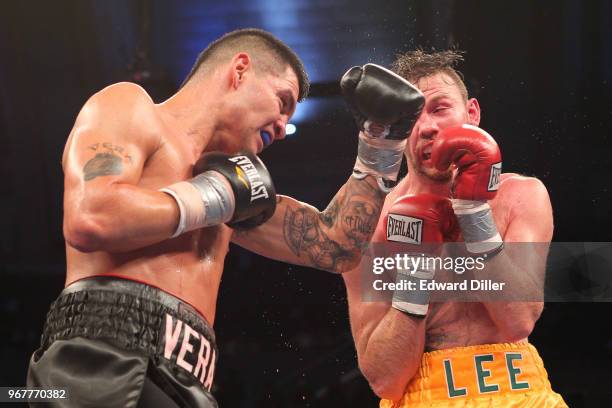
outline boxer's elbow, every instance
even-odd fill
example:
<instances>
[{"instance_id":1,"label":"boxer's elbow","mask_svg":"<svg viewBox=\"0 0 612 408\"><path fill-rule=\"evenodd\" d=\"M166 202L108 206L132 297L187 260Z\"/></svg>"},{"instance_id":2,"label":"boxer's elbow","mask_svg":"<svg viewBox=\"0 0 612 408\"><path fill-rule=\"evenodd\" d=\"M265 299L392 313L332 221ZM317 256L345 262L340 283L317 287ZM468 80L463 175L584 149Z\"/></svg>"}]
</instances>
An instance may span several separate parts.
<instances>
[{"instance_id":1,"label":"boxer's elbow","mask_svg":"<svg viewBox=\"0 0 612 408\"><path fill-rule=\"evenodd\" d=\"M513 312L514 317L512 320L508 319L504 319L505 324L504 324L499 328L504 334L504 341L510 342L514 342L526 339L532 332L535 326L536 321L539 319L543 309L543 303L539 302L527 302L520 305L522 310Z\"/></svg>"},{"instance_id":2,"label":"boxer's elbow","mask_svg":"<svg viewBox=\"0 0 612 408\"><path fill-rule=\"evenodd\" d=\"M525 319L524 321L520 321L513 325L509 330L508 337L510 342L515 342L526 339L529 335L530 336L535 326L536 319Z\"/></svg>"},{"instance_id":3,"label":"boxer's elbow","mask_svg":"<svg viewBox=\"0 0 612 408\"><path fill-rule=\"evenodd\" d=\"M360 264L362 253L358 250L354 250L352 251L347 251L347 256L344 257L341 262L336 262L335 269L329 269L330 272L342 274L354 270L358 268Z\"/></svg>"},{"instance_id":4,"label":"boxer's elbow","mask_svg":"<svg viewBox=\"0 0 612 408\"><path fill-rule=\"evenodd\" d=\"M511 343L520 341L526 339L532 332L534 325L522 324L520 325L515 325L511 327L505 328L503 331L504 335L503 336L505 342Z\"/></svg>"},{"instance_id":5,"label":"boxer's elbow","mask_svg":"<svg viewBox=\"0 0 612 408\"><path fill-rule=\"evenodd\" d=\"M403 394L403 384L400 384L389 375L385 373L381 372L380 368L376 367L370 367L366 365L360 366L362 372L366 378L373 392L380 398L395 401L400 399Z\"/></svg>"},{"instance_id":6,"label":"boxer's elbow","mask_svg":"<svg viewBox=\"0 0 612 408\"><path fill-rule=\"evenodd\" d=\"M369 380L369 384L373 391L379 398L388 400L395 401L399 400L402 396L403 392L402 388L391 382L384 379L378 379L376 380Z\"/></svg>"},{"instance_id":7,"label":"boxer's elbow","mask_svg":"<svg viewBox=\"0 0 612 408\"><path fill-rule=\"evenodd\" d=\"M67 244L81 252L93 252L103 250L109 240L110 231L110 227L104 222L102 217L84 214L80 214L75 216L66 216L64 222L63 228L64 236Z\"/></svg>"}]
</instances>

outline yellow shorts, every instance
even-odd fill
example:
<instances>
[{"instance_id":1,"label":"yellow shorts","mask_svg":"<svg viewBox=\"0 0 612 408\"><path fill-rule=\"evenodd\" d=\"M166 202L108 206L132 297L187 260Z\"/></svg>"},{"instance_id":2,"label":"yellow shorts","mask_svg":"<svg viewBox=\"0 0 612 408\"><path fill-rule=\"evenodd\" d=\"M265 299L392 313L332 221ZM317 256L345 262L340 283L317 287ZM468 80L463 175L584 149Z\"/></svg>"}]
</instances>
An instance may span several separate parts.
<instances>
[{"instance_id":1,"label":"yellow shorts","mask_svg":"<svg viewBox=\"0 0 612 408\"><path fill-rule=\"evenodd\" d=\"M425 407L535 407L542 408L567 406L560 395L552 391L543 363L536 349L528 343L508 343L502 344L481 345L438 350L424 354L418 372L408 385L405 393L399 401L381 400L380 408Z\"/></svg>"}]
</instances>

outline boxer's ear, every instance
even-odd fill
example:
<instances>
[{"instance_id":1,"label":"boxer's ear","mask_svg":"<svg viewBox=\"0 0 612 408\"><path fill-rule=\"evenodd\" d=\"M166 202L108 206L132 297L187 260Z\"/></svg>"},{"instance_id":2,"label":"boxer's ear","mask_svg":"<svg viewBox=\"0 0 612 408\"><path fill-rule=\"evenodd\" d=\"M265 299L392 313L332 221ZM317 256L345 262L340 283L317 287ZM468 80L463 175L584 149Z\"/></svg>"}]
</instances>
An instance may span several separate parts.
<instances>
[{"instance_id":1,"label":"boxer's ear","mask_svg":"<svg viewBox=\"0 0 612 408\"><path fill-rule=\"evenodd\" d=\"M479 126L480 120L480 116L481 110L478 101L474 98L470 98L466 103L466 107L468 119L468 124L476 126Z\"/></svg>"},{"instance_id":2,"label":"boxer's ear","mask_svg":"<svg viewBox=\"0 0 612 408\"><path fill-rule=\"evenodd\" d=\"M252 65L252 61L248 53L242 52L235 55L232 59L230 66L231 68L230 73L231 83L233 88L237 88L243 82L245 74L250 70Z\"/></svg>"}]
</instances>

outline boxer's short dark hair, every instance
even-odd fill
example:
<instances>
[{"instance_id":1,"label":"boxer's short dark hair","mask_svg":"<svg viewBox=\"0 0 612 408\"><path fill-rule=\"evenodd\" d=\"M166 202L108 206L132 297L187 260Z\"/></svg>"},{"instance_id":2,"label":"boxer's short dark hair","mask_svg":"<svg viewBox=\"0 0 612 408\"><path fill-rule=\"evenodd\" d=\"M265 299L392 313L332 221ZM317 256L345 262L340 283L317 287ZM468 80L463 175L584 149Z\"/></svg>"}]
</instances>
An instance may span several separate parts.
<instances>
[{"instance_id":1,"label":"boxer's short dark hair","mask_svg":"<svg viewBox=\"0 0 612 408\"><path fill-rule=\"evenodd\" d=\"M427 52L421 49L416 50L397 55L395 61L392 65L392 70L399 75L411 82L415 84L422 78L438 73L445 73L453 80L458 87L463 97L467 100L468 94L464 81L463 76L456 68L457 64L462 61L464 52L456 50L435 51Z\"/></svg>"},{"instance_id":2,"label":"boxer's short dark hair","mask_svg":"<svg viewBox=\"0 0 612 408\"><path fill-rule=\"evenodd\" d=\"M232 31L209 44L199 55L191 71L183 82L183 86L201 69L208 66L214 66L218 63L227 61L239 52L248 52L255 63L253 69L280 74L286 69L287 65L291 67L298 79L299 90L298 101L302 100L307 96L309 89L309 80L302 61L293 50L283 42L270 33L260 29L249 28Z\"/></svg>"}]
</instances>

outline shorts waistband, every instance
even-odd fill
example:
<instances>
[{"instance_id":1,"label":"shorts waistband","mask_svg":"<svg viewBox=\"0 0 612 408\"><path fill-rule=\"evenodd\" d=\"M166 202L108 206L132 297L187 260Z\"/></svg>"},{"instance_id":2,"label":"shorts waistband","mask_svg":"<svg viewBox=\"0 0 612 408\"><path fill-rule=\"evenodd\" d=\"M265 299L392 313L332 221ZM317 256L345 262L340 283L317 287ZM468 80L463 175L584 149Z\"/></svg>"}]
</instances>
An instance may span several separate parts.
<instances>
[{"instance_id":1,"label":"shorts waistband","mask_svg":"<svg viewBox=\"0 0 612 408\"><path fill-rule=\"evenodd\" d=\"M156 287L140 282L113 276L95 276L78 280L63 289L60 295L86 290L109 290L122 293L130 294L138 297L142 297L161 304L171 309L178 310L179 308L188 310L199 318L203 320L209 325L205 317L192 306L178 298Z\"/></svg>"},{"instance_id":2,"label":"shorts waistband","mask_svg":"<svg viewBox=\"0 0 612 408\"><path fill-rule=\"evenodd\" d=\"M167 314L179 319L205 336L210 343L216 347L214 331L202 315L193 307L170 294L147 284L120 278L99 276L79 280L66 287L52 304L48 313L42 338L42 346L45 350L54 340L71 338L78 336L94 339L103 338L113 340L122 347L128 349L138 348L152 355L159 353L159 331Z\"/></svg>"}]
</instances>

